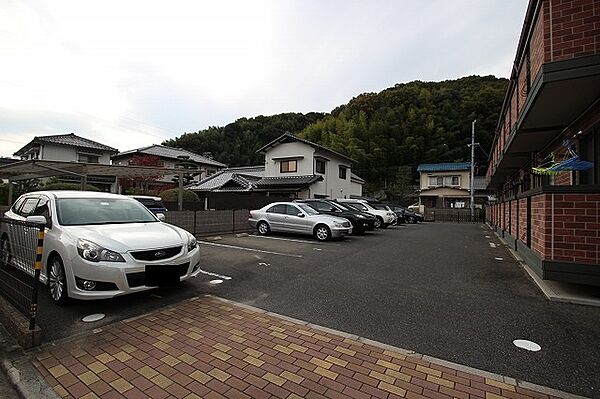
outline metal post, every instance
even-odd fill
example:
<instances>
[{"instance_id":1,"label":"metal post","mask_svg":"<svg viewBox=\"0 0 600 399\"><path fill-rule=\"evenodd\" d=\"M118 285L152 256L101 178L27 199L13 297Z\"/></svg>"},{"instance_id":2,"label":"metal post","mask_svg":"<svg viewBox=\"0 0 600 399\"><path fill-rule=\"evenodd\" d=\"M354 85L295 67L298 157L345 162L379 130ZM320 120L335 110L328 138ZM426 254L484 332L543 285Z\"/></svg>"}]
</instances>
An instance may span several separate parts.
<instances>
[{"instance_id":1,"label":"metal post","mask_svg":"<svg viewBox=\"0 0 600 399\"><path fill-rule=\"evenodd\" d=\"M12 206L13 201L14 189L14 185L11 180L8 183L8 206Z\"/></svg>"},{"instance_id":2,"label":"metal post","mask_svg":"<svg viewBox=\"0 0 600 399\"><path fill-rule=\"evenodd\" d=\"M38 290L40 274L42 266L42 257L44 240L45 232L45 225L40 225L38 228L38 238L36 250L35 268L34 275L31 304L30 311L30 317L29 330L35 330L35 322L37 314L38 296Z\"/></svg>"},{"instance_id":3,"label":"metal post","mask_svg":"<svg viewBox=\"0 0 600 399\"><path fill-rule=\"evenodd\" d=\"M474 167L475 145L475 127L476 119L472 123L471 146L471 157L470 180L470 207L471 221L475 220L474 219Z\"/></svg>"},{"instance_id":4,"label":"metal post","mask_svg":"<svg viewBox=\"0 0 600 399\"><path fill-rule=\"evenodd\" d=\"M181 211L183 210L183 173L181 172L179 173L178 192L178 210Z\"/></svg>"}]
</instances>

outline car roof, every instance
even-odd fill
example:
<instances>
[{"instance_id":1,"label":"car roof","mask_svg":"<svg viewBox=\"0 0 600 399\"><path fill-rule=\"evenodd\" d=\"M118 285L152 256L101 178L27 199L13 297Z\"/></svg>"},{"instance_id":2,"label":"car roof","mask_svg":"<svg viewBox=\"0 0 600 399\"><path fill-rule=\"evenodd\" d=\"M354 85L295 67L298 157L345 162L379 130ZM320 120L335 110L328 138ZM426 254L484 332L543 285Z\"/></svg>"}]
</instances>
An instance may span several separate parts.
<instances>
[{"instance_id":1,"label":"car roof","mask_svg":"<svg viewBox=\"0 0 600 399\"><path fill-rule=\"evenodd\" d=\"M137 199L151 199L157 201L162 201L162 199L163 198L154 196L136 195L127 195L127 197L129 197Z\"/></svg>"},{"instance_id":2,"label":"car roof","mask_svg":"<svg viewBox=\"0 0 600 399\"><path fill-rule=\"evenodd\" d=\"M129 197L122 195L102 192L82 191L57 190L53 191L41 191L31 192L24 195L43 195L50 196L56 198L118 198L122 199L125 198L130 199Z\"/></svg>"}]
</instances>

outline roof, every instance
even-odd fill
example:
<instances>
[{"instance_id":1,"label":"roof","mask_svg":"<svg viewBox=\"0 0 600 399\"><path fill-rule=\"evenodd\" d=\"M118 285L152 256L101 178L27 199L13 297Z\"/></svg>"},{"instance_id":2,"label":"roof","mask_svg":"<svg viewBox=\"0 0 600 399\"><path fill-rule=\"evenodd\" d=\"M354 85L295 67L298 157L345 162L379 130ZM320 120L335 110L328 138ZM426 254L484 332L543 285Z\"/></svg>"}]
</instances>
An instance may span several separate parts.
<instances>
[{"instance_id":1,"label":"roof","mask_svg":"<svg viewBox=\"0 0 600 399\"><path fill-rule=\"evenodd\" d=\"M446 163L426 164L422 164L418 165L417 172L436 172L453 171L457 171L468 170L472 167L470 162L463 162L461 163Z\"/></svg>"},{"instance_id":2,"label":"roof","mask_svg":"<svg viewBox=\"0 0 600 399\"><path fill-rule=\"evenodd\" d=\"M366 181L357 175L353 173L351 173L351 181L354 181L358 183L362 184L366 183Z\"/></svg>"},{"instance_id":3,"label":"roof","mask_svg":"<svg viewBox=\"0 0 600 399\"><path fill-rule=\"evenodd\" d=\"M475 190L486 190L487 188L487 181L485 177L483 176L475 176L473 181L473 185Z\"/></svg>"},{"instance_id":4,"label":"roof","mask_svg":"<svg viewBox=\"0 0 600 399\"><path fill-rule=\"evenodd\" d=\"M19 159L10 158L0 157L0 165L4 165L14 163L20 161Z\"/></svg>"},{"instance_id":5,"label":"roof","mask_svg":"<svg viewBox=\"0 0 600 399\"><path fill-rule=\"evenodd\" d=\"M119 151L114 148L97 142L74 134L75 133L71 133L67 134L44 136L37 136L29 143L13 154L17 156L20 156L31 148L39 144L47 143L52 144L76 147L105 152L116 153Z\"/></svg>"},{"instance_id":6,"label":"roof","mask_svg":"<svg viewBox=\"0 0 600 399\"><path fill-rule=\"evenodd\" d=\"M154 145L144 147L121 152L113 156L112 159L116 159L131 155L142 154L158 156L162 158L177 159L181 160L181 157L187 157L191 161L204 164L221 167L226 167L227 165L209 158L197 154L183 149L161 145L154 144Z\"/></svg>"},{"instance_id":7,"label":"roof","mask_svg":"<svg viewBox=\"0 0 600 399\"><path fill-rule=\"evenodd\" d=\"M305 175L301 176L296 176L274 177L266 177L261 179L255 183L257 189L292 189L303 188L308 186L315 182L323 180L323 177L320 175Z\"/></svg>"},{"instance_id":8,"label":"roof","mask_svg":"<svg viewBox=\"0 0 600 399\"><path fill-rule=\"evenodd\" d=\"M263 153L272 148L280 144L291 142L300 142L334 155L342 158L354 164L356 161L349 157L340 153L323 146L301 138L294 135L288 132L285 133L256 151L258 153Z\"/></svg>"},{"instance_id":9,"label":"roof","mask_svg":"<svg viewBox=\"0 0 600 399\"><path fill-rule=\"evenodd\" d=\"M185 188L195 191L250 191L255 187L254 183L264 177L265 166L250 166L248 167L242 167L226 168L207 178L197 183L193 184Z\"/></svg>"}]
</instances>

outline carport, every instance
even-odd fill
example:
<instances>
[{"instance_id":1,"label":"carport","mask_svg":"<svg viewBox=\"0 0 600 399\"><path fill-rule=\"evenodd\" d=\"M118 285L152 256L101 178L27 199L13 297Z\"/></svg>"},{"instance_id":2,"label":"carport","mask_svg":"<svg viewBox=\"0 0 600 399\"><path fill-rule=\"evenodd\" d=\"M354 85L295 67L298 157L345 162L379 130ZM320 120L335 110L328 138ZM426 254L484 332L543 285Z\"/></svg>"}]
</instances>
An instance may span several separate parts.
<instances>
[{"instance_id":1,"label":"carport","mask_svg":"<svg viewBox=\"0 0 600 399\"><path fill-rule=\"evenodd\" d=\"M39 160L27 160L0 166L0 179L7 179L9 183L8 201L11 205L13 201L13 182L18 181L32 179L38 179L59 176L73 176L78 177L81 184L81 191L86 190L88 176L98 175L111 176L118 178L127 178L161 176L178 176L179 187L178 198L178 209L183 211L183 177L186 172L186 169L167 168L143 166L119 165L114 165L74 162ZM119 193L118 180L116 192Z\"/></svg>"}]
</instances>

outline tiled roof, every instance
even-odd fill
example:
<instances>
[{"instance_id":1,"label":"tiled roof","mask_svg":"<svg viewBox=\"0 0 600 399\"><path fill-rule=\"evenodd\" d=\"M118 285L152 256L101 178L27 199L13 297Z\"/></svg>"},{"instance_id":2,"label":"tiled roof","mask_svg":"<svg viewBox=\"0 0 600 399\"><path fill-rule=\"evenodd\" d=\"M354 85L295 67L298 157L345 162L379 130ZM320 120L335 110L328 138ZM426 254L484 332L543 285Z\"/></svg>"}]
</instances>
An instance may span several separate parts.
<instances>
[{"instance_id":1,"label":"tiled roof","mask_svg":"<svg viewBox=\"0 0 600 399\"><path fill-rule=\"evenodd\" d=\"M267 177L263 178L255 183L257 189L278 188L299 188L307 186L317 181L323 180L323 177L320 175L306 175L302 176L296 176L274 177Z\"/></svg>"},{"instance_id":2,"label":"tiled roof","mask_svg":"<svg viewBox=\"0 0 600 399\"><path fill-rule=\"evenodd\" d=\"M350 162L355 162L352 158L335 151L328 148L304 139L296 136L290 133L284 133L284 134L262 147L255 152L260 153L266 152L269 149L279 144L287 142L300 142L321 150L328 153L335 155L344 159Z\"/></svg>"},{"instance_id":3,"label":"tiled roof","mask_svg":"<svg viewBox=\"0 0 600 399\"><path fill-rule=\"evenodd\" d=\"M264 176L264 166L252 166L248 167L237 167L224 169L213 175L195 184L188 186L188 189L196 191L248 191L254 188L254 183L259 180ZM240 187L225 186L231 182L236 183Z\"/></svg>"},{"instance_id":4,"label":"tiled roof","mask_svg":"<svg viewBox=\"0 0 600 399\"><path fill-rule=\"evenodd\" d=\"M189 160L198 163L220 167L224 167L228 166L222 163L183 149L159 145L152 145L146 147L125 151L117 154L112 157L114 159L118 159L127 156L137 154L142 154L158 156L163 158L176 159L182 159L179 157L189 157Z\"/></svg>"},{"instance_id":5,"label":"tiled roof","mask_svg":"<svg viewBox=\"0 0 600 399\"><path fill-rule=\"evenodd\" d=\"M88 149L112 153L116 153L119 151L114 148L83 137L78 136L73 133L67 134L44 136L37 136L29 143L13 154L19 156L33 146L42 143L48 143L60 145L71 146Z\"/></svg>"},{"instance_id":6,"label":"tiled roof","mask_svg":"<svg viewBox=\"0 0 600 399\"><path fill-rule=\"evenodd\" d=\"M363 185L366 181L357 175L353 173L351 173L351 180L354 180L360 183L363 183Z\"/></svg>"},{"instance_id":7,"label":"tiled roof","mask_svg":"<svg viewBox=\"0 0 600 399\"><path fill-rule=\"evenodd\" d=\"M469 170L471 166L470 162L464 162L460 163L446 163L426 164L422 164L418 165L417 172L437 172L452 171L456 171Z\"/></svg>"},{"instance_id":8,"label":"tiled roof","mask_svg":"<svg viewBox=\"0 0 600 399\"><path fill-rule=\"evenodd\" d=\"M473 181L474 189L477 190L486 190L487 188L487 181L485 177L483 176L475 176Z\"/></svg>"}]
</instances>

